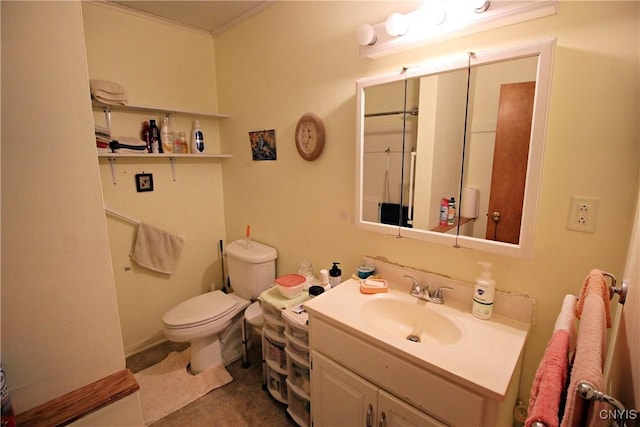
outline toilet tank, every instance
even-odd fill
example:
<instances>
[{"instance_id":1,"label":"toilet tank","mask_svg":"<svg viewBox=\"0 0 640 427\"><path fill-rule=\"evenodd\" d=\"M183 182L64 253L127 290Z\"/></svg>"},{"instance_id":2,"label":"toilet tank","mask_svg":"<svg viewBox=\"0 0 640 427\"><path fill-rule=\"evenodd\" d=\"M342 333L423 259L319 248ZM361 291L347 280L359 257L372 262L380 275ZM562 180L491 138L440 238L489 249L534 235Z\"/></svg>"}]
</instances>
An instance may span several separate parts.
<instances>
[{"instance_id":1,"label":"toilet tank","mask_svg":"<svg viewBox=\"0 0 640 427\"><path fill-rule=\"evenodd\" d=\"M242 239L230 243L225 250L225 255L227 262L228 275L233 291L240 296L248 300L256 299L262 292L273 286L276 271L275 266L275 261L277 257L277 253L276 249L258 242Z\"/></svg>"}]
</instances>

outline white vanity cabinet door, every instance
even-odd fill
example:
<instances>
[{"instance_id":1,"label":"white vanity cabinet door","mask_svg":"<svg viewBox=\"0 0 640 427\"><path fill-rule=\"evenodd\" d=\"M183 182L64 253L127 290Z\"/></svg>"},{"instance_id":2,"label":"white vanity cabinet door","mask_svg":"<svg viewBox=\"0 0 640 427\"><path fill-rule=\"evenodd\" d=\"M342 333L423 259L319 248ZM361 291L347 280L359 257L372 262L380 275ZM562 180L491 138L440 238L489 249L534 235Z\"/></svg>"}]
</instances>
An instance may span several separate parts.
<instances>
[{"instance_id":1,"label":"white vanity cabinet door","mask_svg":"<svg viewBox=\"0 0 640 427\"><path fill-rule=\"evenodd\" d=\"M416 409L381 389L379 389L377 417L378 422L377 426L382 427L445 427L445 425L437 421L423 412Z\"/></svg>"},{"instance_id":2,"label":"white vanity cabinet door","mask_svg":"<svg viewBox=\"0 0 640 427\"><path fill-rule=\"evenodd\" d=\"M335 427L354 427L358 426L373 427L441 427L445 426L424 413L407 404L318 352L314 352L311 385L312 405L312 423L314 427L330 426Z\"/></svg>"},{"instance_id":3,"label":"white vanity cabinet door","mask_svg":"<svg viewBox=\"0 0 640 427\"><path fill-rule=\"evenodd\" d=\"M333 426L338 427L373 426L377 399L378 388L372 384L315 351L312 356L311 389L312 403L311 407L312 415L312 423L313 427Z\"/></svg>"}]
</instances>

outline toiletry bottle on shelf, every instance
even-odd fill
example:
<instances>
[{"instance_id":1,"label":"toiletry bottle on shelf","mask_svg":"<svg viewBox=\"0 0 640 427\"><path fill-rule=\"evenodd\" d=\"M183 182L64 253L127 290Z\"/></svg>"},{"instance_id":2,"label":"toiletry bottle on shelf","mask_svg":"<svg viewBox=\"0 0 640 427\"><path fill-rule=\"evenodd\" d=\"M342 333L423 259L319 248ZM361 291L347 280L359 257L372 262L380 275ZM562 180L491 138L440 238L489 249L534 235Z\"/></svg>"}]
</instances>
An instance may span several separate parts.
<instances>
[{"instance_id":1,"label":"toiletry bottle on shelf","mask_svg":"<svg viewBox=\"0 0 640 427\"><path fill-rule=\"evenodd\" d=\"M150 154L152 151L150 133L150 129L149 122L144 120L141 135L142 140L146 143L147 149L147 150Z\"/></svg>"},{"instance_id":2,"label":"toiletry bottle on shelf","mask_svg":"<svg viewBox=\"0 0 640 427\"><path fill-rule=\"evenodd\" d=\"M327 291L331 289L331 285L329 281L329 275L328 270L322 268L319 272L319 276L318 285L321 286Z\"/></svg>"},{"instance_id":3,"label":"toiletry bottle on shelf","mask_svg":"<svg viewBox=\"0 0 640 427\"><path fill-rule=\"evenodd\" d=\"M160 132L160 137L162 149L162 152L169 153L173 152L173 133L171 129L168 116L164 116L161 123Z\"/></svg>"},{"instance_id":4,"label":"toiletry bottle on shelf","mask_svg":"<svg viewBox=\"0 0 640 427\"><path fill-rule=\"evenodd\" d=\"M445 226L447 225L447 221L449 208L449 200L446 198L442 198L441 200L440 215L440 226Z\"/></svg>"},{"instance_id":5,"label":"toiletry bottle on shelf","mask_svg":"<svg viewBox=\"0 0 640 427\"><path fill-rule=\"evenodd\" d=\"M150 120L150 138L152 150L152 153L163 153L160 138L160 132L156 124L156 120Z\"/></svg>"},{"instance_id":6,"label":"toiletry bottle on shelf","mask_svg":"<svg viewBox=\"0 0 640 427\"><path fill-rule=\"evenodd\" d=\"M196 154L202 153L205 151L204 140L203 132L201 131L200 126L199 120L193 120L193 128L191 138L191 153Z\"/></svg>"},{"instance_id":7,"label":"toiletry bottle on shelf","mask_svg":"<svg viewBox=\"0 0 640 427\"><path fill-rule=\"evenodd\" d=\"M174 143L174 153L186 154L189 152L186 137L186 133L184 132L180 132L175 136Z\"/></svg>"},{"instance_id":8,"label":"toiletry bottle on shelf","mask_svg":"<svg viewBox=\"0 0 640 427\"><path fill-rule=\"evenodd\" d=\"M447 225L454 225L455 221L456 212L455 201L454 197L451 197L448 203Z\"/></svg>"},{"instance_id":9,"label":"toiletry bottle on shelf","mask_svg":"<svg viewBox=\"0 0 640 427\"><path fill-rule=\"evenodd\" d=\"M476 317L480 319L486 320L492 317L493 306L495 293L495 280L492 279L489 269L491 267L491 263L487 262L477 262L483 267L483 271L480 276L476 280L474 290L472 309L472 314Z\"/></svg>"},{"instance_id":10,"label":"toiletry bottle on shelf","mask_svg":"<svg viewBox=\"0 0 640 427\"><path fill-rule=\"evenodd\" d=\"M341 282L341 271L338 266L339 262L333 262L332 268L329 271L329 277L330 275L329 281L331 285L332 288L338 286Z\"/></svg>"}]
</instances>

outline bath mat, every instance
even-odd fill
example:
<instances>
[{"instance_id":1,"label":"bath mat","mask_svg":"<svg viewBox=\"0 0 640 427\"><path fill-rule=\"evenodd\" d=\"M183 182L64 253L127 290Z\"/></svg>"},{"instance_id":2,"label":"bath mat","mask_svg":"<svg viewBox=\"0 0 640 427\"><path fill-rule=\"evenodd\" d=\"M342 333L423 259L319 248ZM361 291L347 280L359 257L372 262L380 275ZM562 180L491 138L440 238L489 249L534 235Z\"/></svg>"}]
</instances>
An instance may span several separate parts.
<instances>
[{"instance_id":1,"label":"bath mat","mask_svg":"<svg viewBox=\"0 0 640 427\"><path fill-rule=\"evenodd\" d=\"M161 362L137 373L135 376L140 386L140 398L145 425L149 425L169 414L185 406L214 389L230 383L233 379L225 367L221 364L210 368L197 375L191 375L186 369L189 359L190 348L182 352L172 352Z\"/></svg>"}]
</instances>

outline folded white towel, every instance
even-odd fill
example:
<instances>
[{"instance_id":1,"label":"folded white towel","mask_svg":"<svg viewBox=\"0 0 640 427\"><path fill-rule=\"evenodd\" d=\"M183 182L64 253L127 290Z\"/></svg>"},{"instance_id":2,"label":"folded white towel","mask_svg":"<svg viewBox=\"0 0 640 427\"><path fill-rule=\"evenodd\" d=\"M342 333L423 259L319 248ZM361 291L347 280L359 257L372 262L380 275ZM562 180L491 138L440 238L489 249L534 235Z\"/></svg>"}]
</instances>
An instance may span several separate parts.
<instances>
[{"instance_id":1,"label":"folded white towel","mask_svg":"<svg viewBox=\"0 0 640 427\"><path fill-rule=\"evenodd\" d=\"M94 95L93 98L97 101L102 104L109 105L122 105L122 106L126 105L128 100L126 98L118 99L112 99L98 95Z\"/></svg>"},{"instance_id":2,"label":"folded white towel","mask_svg":"<svg viewBox=\"0 0 640 427\"><path fill-rule=\"evenodd\" d=\"M140 149L122 148L116 148L112 150L115 153L127 153L144 154L148 154L148 150L144 149Z\"/></svg>"},{"instance_id":3,"label":"folded white towel","mask_svg":"<svg viewBox=\"0 0 640 427\"><path fill-rule=\"evenodd\" d=\"M92 98L101 103L109 105L125 105L128 102L126 89L121 84L110 81L98 79L90 79L90 90Z\"/></svg>"},{"instance_id":4,"label":"folded white towel","mask_svg":"<svg viewBox=\"0 0 640 427\"><path fill-rule=\"evenodd\" d=\"M122 95L126 96L126 89L120 84L112 81L97 79L90 79L90 90L92 94L99 91L104 94Z\"/></svg>"},{"instance_id":5,"label":"folded white towel","mask_svg":"<svg viewBox=\"0 0 640 427\"><path fill-rule=\"evenodd\" d=\"M133 146L145 146L146 148L146 143L142 140L139 138L131 136L121 136L117 138L114 139L116 140L122 144Z\"/></svg>"},{"instance_id":6,"label":"folded white towel","mask_svg":"<svg viewBox=\"0 0 640 427\"><path fill-rule=\"evenodd\" d=\"M152 226L141 222L138 226L136 240L135 244L131 251L130 256L137 264L160 273L171 274L175 271L183 246L184 238L180 236L176 236Z\"/></svg>"}]
</instances>

